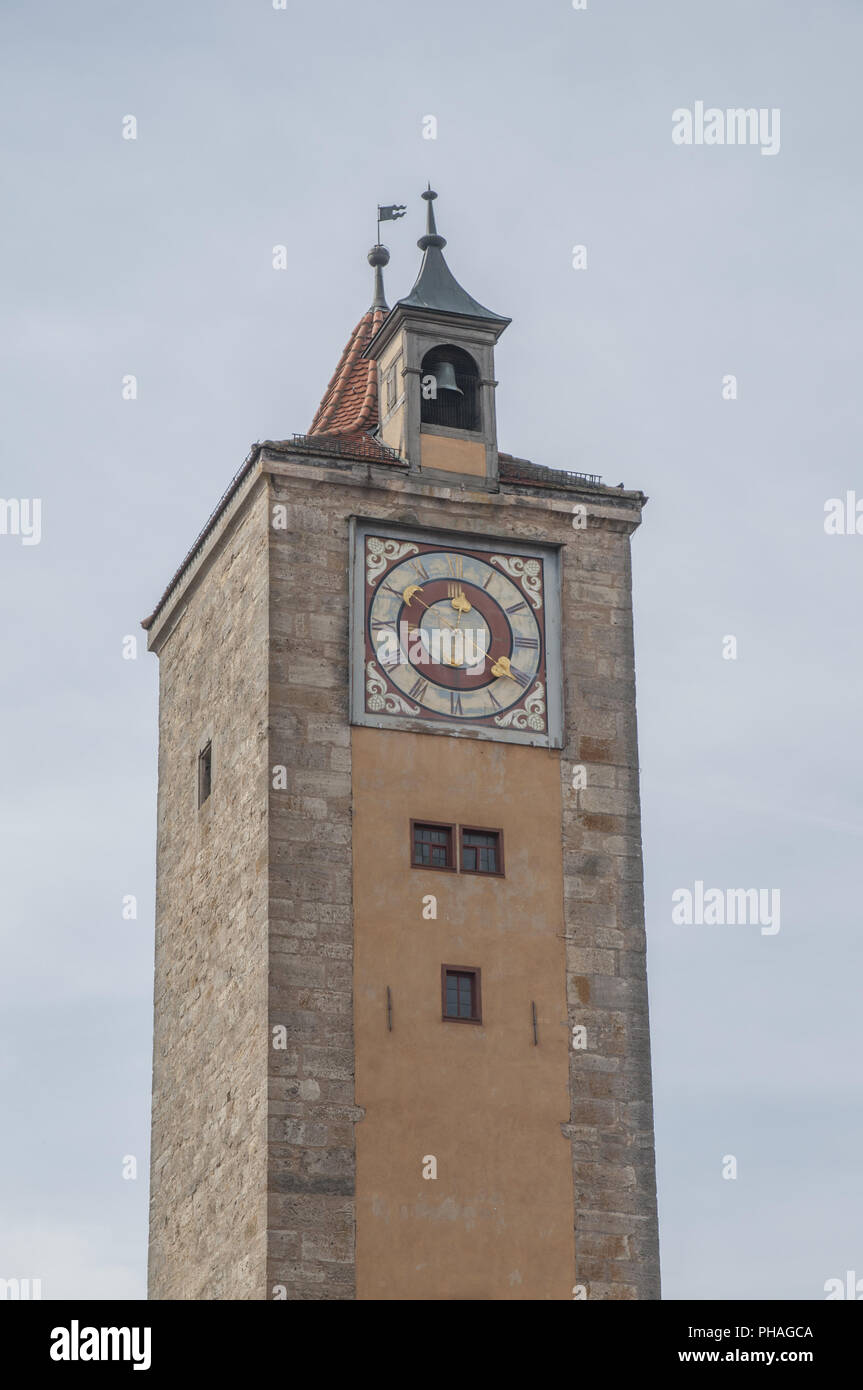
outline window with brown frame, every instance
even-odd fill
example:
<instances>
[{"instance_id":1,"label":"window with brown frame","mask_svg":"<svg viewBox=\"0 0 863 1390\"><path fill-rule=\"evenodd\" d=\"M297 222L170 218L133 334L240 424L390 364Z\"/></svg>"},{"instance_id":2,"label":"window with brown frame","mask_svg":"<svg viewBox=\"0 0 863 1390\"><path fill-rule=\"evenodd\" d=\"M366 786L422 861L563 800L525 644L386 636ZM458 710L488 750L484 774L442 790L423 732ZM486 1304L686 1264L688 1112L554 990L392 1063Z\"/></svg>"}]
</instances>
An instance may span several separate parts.
<instances>
[{"instance_id":1,"label":"window with brown frame","mask_svg":"<svg viewBox=\"0 0 863 1390\"><path fill-rule=\"evenodd\" d=\"M485 874L495 876L504 876L503 835L502 830L483 829L472 827L460 826L460 866L463 873Z\"/></svg>"},{"instance_id":2,"label":"window with brown frame","mask_svg":"<svg viewBox=\"0 0 863 1390\"><path fill-rule=\"evenodd\" d=\"M411 863L415 867L456 871L454 825L416 821L411 820L410 826L411 846Z\"/></svg>"},{"instance_id":3,"label":"window with brown frame","mask_svg":"<svg viewBox=\"0 0 863 1390\"><path fill-rule=\"evenodd\" d=\"M198 807L200 808L209 797L211 793L212 783L212 745L209 741L198 755Z\"/></svg>"},{"instance_id":4,"label":"window with brown frame","mask_svg":"<svg viewBox=\"0 0 863 1390\"><path fill-rule=\"evenodd\" d=\"M457 1021L469 1023L482 1023L481 1002L481 973L480 968L444 964L441 969L442 993L442 1017L444 1021Z\"/></svg>"}]
</instances>

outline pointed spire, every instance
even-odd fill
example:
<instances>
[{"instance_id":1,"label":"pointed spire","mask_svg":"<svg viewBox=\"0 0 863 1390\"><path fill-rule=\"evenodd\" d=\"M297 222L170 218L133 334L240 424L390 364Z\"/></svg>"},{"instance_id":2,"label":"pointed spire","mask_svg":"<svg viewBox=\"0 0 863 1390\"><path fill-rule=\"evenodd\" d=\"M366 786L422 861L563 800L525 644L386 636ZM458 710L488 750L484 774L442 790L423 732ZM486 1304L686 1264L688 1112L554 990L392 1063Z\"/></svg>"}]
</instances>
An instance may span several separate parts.
<instances>
[{"instance_id":1,"label":"pointed spire","mask_svg":"<svg viewBox=\"0 0 863 1390\"><path fill-rule=\"evenodd\" d=\"M446 239L437 233L433 204L438 195L431 189L430 182L427 189L421 196L427 203L427 230L425 235L417 241L418 248L425 251L432 246L441 250L447 245Z\"/></svg>"},{"instance_id":2,"label":"pointed spire","mask_svg":"<svg viewBox=\"0 0 863 1390\"><path fill-rule=\"evenodd\" d=\"M491 323L506 326L511 320L484 307L469 295L455 279L441 252L448 242L437 231L433 203L438 195L430 187L421 195L427 204L427 232L418 241L418 246L424 253L419 275L409 295L397 303L407 308L430 309L466 317L483 319Z\"/></svg>"},{"instance_id":3,"label":"pointed spire","mask_svg":"<svg viewBox=\"0 0 863 1390\"><path fill-rule=\"evenodd\" d=\"M387 248L378 242L369 252L367 259L374 268L375 272L375 285L373 302L371 306L371 310L381 310L388 312L383 283L383 268L389 263L390 254Z\"/></svg>"}]
</instances>

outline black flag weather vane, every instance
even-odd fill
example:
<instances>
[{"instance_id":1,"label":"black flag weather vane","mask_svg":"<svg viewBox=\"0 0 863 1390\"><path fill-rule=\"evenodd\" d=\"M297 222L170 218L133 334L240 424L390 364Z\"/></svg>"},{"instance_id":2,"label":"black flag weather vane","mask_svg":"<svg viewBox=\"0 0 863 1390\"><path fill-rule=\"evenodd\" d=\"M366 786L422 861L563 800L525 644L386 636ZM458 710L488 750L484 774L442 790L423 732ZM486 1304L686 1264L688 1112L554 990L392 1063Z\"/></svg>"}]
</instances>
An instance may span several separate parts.
<instances>
[{"instance_id":1,"label":"black flag weather vane","mask_svg":"<svg viewBox=\"0 0 863 1390\"><path fill-rule=\"evenodd\" d=\"M407 210L406 205L394 205L378 205L377 210L377 219L378 227L377 238L379 244L380 242L380 223L383 221L396 220L404 216Z\"/></svg>"}]
</instances>

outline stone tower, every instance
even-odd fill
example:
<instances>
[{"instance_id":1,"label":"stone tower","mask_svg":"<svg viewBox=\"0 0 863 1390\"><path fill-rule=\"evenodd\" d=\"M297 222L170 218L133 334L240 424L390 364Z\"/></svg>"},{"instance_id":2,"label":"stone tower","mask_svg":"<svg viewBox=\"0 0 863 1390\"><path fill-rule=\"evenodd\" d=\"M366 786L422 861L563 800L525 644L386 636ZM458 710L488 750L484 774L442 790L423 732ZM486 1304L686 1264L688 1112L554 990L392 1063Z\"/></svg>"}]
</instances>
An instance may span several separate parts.
<instances>
[{"instance_id":1,"label":"stone tower","mask_svg":"<svg viewBox=\"0 0 863 1390\"><path fill-rule=\"evenodd\" d=\"M422 264L412 292L388 310L382 284L385 248L374 247L375 300L350 337L308 434L254 447L144 626L161 663L150 1284L151 1298L502 1300L658 1299L659 1288L629 545L645 496L497 452L494 347L510 321L473 300L448 270L429 192Z\"/></svg>"}]
</instances>

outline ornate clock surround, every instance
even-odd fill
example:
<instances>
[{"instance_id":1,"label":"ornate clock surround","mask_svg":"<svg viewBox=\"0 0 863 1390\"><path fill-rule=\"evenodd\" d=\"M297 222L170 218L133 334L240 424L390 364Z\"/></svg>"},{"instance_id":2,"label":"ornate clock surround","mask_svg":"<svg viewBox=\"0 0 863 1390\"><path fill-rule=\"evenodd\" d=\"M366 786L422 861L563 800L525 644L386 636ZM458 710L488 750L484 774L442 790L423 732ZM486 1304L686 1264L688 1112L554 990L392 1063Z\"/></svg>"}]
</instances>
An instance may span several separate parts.
<instances>
[{"instance_id":1,"label":"ornate clock surround","mask_svg":"<svg viewBox=\"0 0 863 1390\"><path fill-rule=\"evenodd\" d=\"M351 612L351 722L355 725L472 737L546 747L562 746L560 547L536 545L503 537L397 525L355 517L351 518L350 606Z\"/></svg>"}]
</instances>

